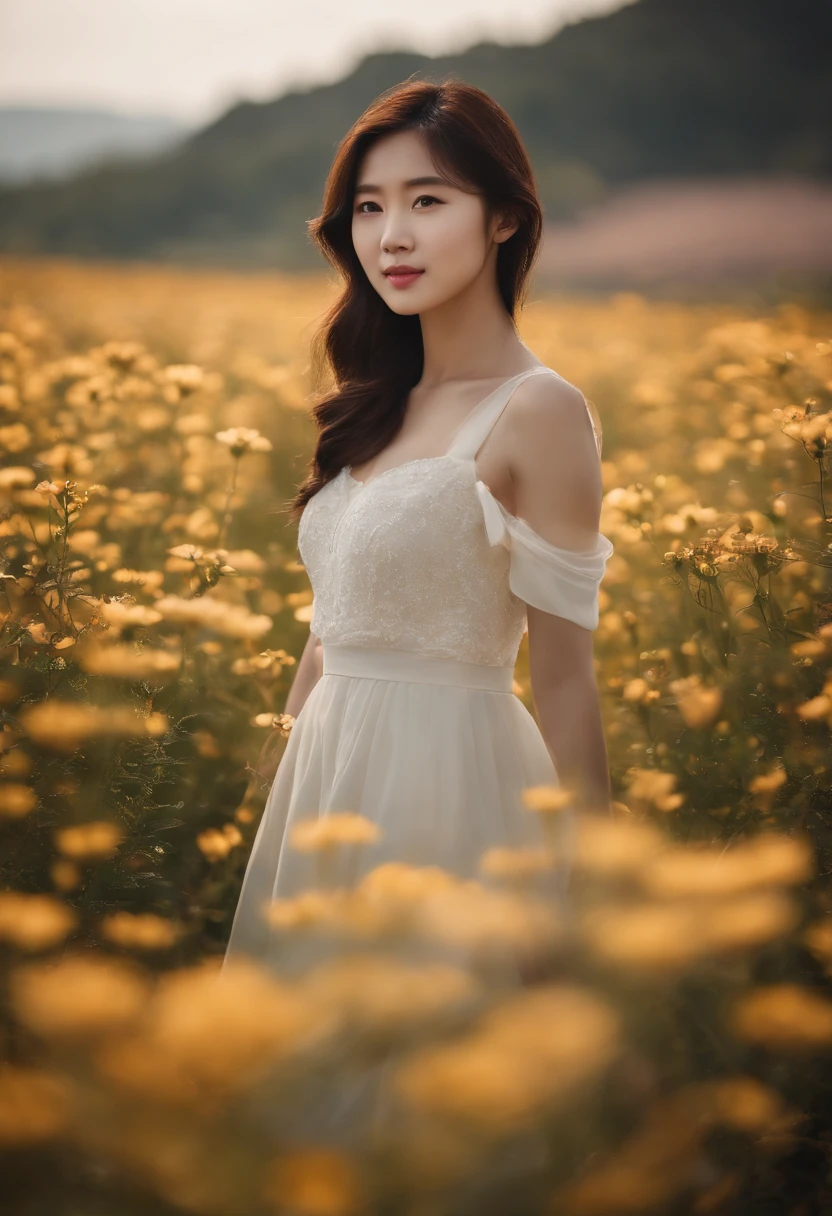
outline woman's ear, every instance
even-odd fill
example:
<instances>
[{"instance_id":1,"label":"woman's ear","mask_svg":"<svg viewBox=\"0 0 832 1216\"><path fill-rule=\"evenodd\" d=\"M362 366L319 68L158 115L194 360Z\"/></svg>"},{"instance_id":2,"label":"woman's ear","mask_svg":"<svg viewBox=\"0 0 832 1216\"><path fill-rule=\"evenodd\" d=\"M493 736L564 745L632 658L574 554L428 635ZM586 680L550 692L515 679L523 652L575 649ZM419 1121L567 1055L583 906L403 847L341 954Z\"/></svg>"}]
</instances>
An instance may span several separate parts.
<instances>
[{"instance_id":1,"label":"woman's ear","mask_svg":"<svg viewBox=\"0 0 832 1216\"><path fill-rule=\"evenodd\" d=\"M519 222L514 216L507 212L497 212L494 218L492 228L492 239L498 243L502 243L511 237L519 229Z\"/></svg>"}]
</instances>

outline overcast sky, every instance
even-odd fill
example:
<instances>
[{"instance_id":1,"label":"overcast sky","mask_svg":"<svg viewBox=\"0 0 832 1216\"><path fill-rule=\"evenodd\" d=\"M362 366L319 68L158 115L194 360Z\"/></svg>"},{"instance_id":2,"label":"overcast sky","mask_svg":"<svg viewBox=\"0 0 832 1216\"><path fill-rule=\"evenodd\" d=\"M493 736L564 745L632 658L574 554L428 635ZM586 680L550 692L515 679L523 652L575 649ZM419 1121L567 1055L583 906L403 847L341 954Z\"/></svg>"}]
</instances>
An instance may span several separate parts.
<instances>
[{"instance_id":1,"label":"overcast sky","mask_svg":"<svg viewBox=\"0 0 832 1216\"><path fill-rule=\"evenodd\" d=\"M192 123L212 119L239 98L267 99L291 87L335 80L350 70L366 51L384 48L411 48L431 54L462 49L484 38L510 43L538 42L568 20L620 7L622 0L383 0L363 0L359 3L330 0L0 0L0 105L103 106L124 112L168 114Z\"/></svg>"}]
</instances>

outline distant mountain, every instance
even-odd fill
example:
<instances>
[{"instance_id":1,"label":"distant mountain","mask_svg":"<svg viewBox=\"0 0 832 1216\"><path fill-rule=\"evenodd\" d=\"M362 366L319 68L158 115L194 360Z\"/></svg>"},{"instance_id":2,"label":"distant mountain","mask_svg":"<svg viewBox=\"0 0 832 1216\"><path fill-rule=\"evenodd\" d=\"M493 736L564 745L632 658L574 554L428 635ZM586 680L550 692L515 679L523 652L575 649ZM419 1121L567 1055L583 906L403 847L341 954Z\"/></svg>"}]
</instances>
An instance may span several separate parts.
<instances>
[{"instance_id":1,"label":"distant mountain","mask_svg":"<svg viewBox=\"0 0 832 1216\"><path fill-rule=\"evenodd\" d=\"M320 258L307 239L305 221L319 211L322 186L337 143L365 106L381 91L409 77L439 80L451 75L486 89L513 115L532 157L548 220L563 221L624 185L659 179L799 175L827 178L832 174L832 77L828 63L832 34L832 0L640 0L614 12L568 25L540 45L502 46L486 41L458 54L434 58L407 52L376 53L365 57L349 75L336 83L287 93L268 103L240 103L186 141L148 160L84 170L65 183L0 190L0 250L216 262L239 266L320 267Z\"/></svg>"},{"instance_id":2,"label":"distant mountain","mask_svg":"<svg viewBox=\"0 0 832 1216\"><path fill-rule=\"evenodd\" d=\"M158 153L185 137L192 128L170 118L160 116L126 115L100 109L0 106L0 182L22 184L38 180L60 178L106 159Z\"/></svg>"}]
</instances>

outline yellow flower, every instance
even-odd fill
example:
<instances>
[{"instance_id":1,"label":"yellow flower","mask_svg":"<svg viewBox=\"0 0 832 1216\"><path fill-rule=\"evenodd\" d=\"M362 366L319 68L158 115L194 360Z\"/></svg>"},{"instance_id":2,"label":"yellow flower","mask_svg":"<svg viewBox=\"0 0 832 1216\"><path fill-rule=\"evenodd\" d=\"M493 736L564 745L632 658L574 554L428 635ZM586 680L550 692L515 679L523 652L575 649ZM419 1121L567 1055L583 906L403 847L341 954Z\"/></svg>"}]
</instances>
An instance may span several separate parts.
<instances>
[{"instance_id":1,"label":"yellow flower","mask_svg":"<svg viewBox=\"0 0 832 1216\"><path fill-rule=\"evenodd\" d=\"M174 385L183 396L194 392L202 386L205 376L203 369L197 365L191 364L171 364L164 369L164 374L168 382Z\"/></svg>"},{"instance_id":2,"label":"yellow flower","mask_svg":"<svg viewBox=\"0 0 832 1216\"><path fill-rule=\"evenodd\" d=\"M567 1100L571 1093L607 1065L619 1048L619 1030L616 1016L597 996L574 985L553 985L507 999L488 1012L477 1027L463 1040L430 1046L415 1052L394 1071L394 1089L410 1106L424 1115L459 1121L486 1137L510 1135L539 1117L550 1105Z\"/></svg>"},{"instance_id":3,"label":"yellow flower","mask_svg":"<svg viewBox=\"0 0 832 1216\"><path fill-rule=\"evenodd\" d=\"M596 815L580 815L577 820L574 851L573 855L576 868L588 872L611 877L636 873L652 858L667 848L667 837L657 827L647 822L635 820L602 818Z\"/></svg>"},{"instance_id":4,"label":"yellow flower","mask_svg":"<svg viewBox=\"0 0 832 1216\"><path fill-rule=\"evenodd\" d=\"M421 867L402 862L385 862L373 868L361 878L358 888L371 902L378 902L389 908L416 905L434 893L454 889L459 885L459 879L437 865Z\"/></svg>"},{"instance_id":5,"label":"yellow flower","mask_svg":"<svg viewBox=\"0 0 832 1216\"><path fill-rule=\"evenodd\" d=\"M485 851L480 858L479 871L484 875L492 877L510 879L524 879L550 870L557 860L557 856L552 848L539 846L524 848L495 847Z\"/></svg>"},{"instance_id":6,"label":"yellow flower","mask_svg":"<svg viewBox=\"0 0 832 1216\"><path fill-rule=\"evenodd\" d=\"M138 971L126 962L77 955L64 958L57 962L30 964L13 972L10 983L13 1007L23 1022L40 1035L58 1037L96 1035L132 1022L146 1001L146 984Z\"/></svg>"},{"instance_id":7,"label":"yellow flower","mask_svg":"<svg viewBox=\"0 0 832 1216\"><path fill-rule=\"evenodd\" d=\"M77 915L70 907L52 896L3 891L0 895L0 937L23 949L38 950L59 944L77 924Z\"/></svg>"},{"instance_id":8,"label":"yellow flower","mask_svg":"<svg viewBox=\"0 0 832 1216\"><path fill-rule=\"evenodd\" d=\"M270 1167L262 1188L263 1198L274 1204L276 1211L290 1211L297 1216L351 1216L366 1211L365 1191L356 1162L345 1153L333 1148L311 1146L290 1149Z\"/></svg>"},{"instance_id":9,"label":"yellow flower","mask_svg":"<svg viewBox=\"0 0 832 1216\"><path fill-rule=\"evenodd\" d=\"M670 681L669 690L676 697L680 712L687 726L697 730L708 726L715 721L721 710L723 699L721 689L714 687L705 687L697 674L686 678Z\"/></svg>"},{"instance_id":10,"label":"yellow flower","mask_svg":"<svg viewBox=\"0 0 832 1216\"><path fill-rule=\"evenodd\" d=\"M104 1044L95 1056L99 1067L111 1081L151 1098L205 1109L228 1095L245 1089L280 1062L317 1049L328 1041L335 1025L331 1013L310 1006L301 991L279 981L252 961L239 959L218 970L213 960L164 974L144 1007L142 1019L127 1034Z\"/></svg>"},{"instance_id":11,"label":"yellow flower","mask_svg":"<svg viewBox=\"0 0 832 1216\"><path fill-rule=\"evenodd\" d=\"M781 983L758 988L736 1000L731 1020L731 1028L741 1039L756 1042L775 1050L791 1049L800 1050L814 1050L832 1043L832 1002L818 992L789 983Z\"/></svg>"},{"instance_id":12,"label":"yellow flower","mask_svg":"<svg viewBox=\"0 0 832 1216\"><path fill-rule=\"evenodd\" d=\"M211 861L220 860L227 856L231 849L240 845L243 841L242 836L235 824L228 822L220 829L209 828L198 834L196 838L197 844L204 855Z\"/></svg>"},{"instance_id":13,"label":"yellow flower","mask_svg":"<svg viewBox=\"0 0 832 1216\"><path fill-rule=\"evenodd\" d=\"M628 775L628 793L631 799L652 804L657 810L668 812L677 809L684 801L684 795L672 793L677 781L675 774L654 769L646 769L634 768Z\"/></svg>"},{"instance_id":14,"label":"yellow flower","mask_svg":"<svg viewBox=\"0 0 832 1216\"><path fill-rule=\"evenodd\" d=\"M336 957L312 970L303 980L303 992L313 1006L335 1011L351 1038L356 1033L375 1039L393 1040L397 1037L416 1032L424 1034L433 1026L436 1030L458 1019L472 1008L474 1002L482 996L481 986L466 970L444 963L410 963L379 955L355 953L345 957Z\"/></svg>"},{"instance_id":15,"label":"yellow flower","mask_svg":"<svg viewBox=\"0 0 832 1216\"><path fill-rule=\"evenodd\" d=\"M5 816L11 818L18 818L27 814L37 806L37 796L34 790L25 784L12 782L0 782L0 816Z\"/></svg>"},{"instance_id":16,"label":"yellow flower","mask_svg":"<svg viewBox=\"0 0 832 1216\"><path fill-rule=\"evenodd\" d=\"M167 650L147 648L140 649L134 644L94 644L86 643L78 648L76 658L82 669L92 674L128 679L132 681L150 680L155 683L162 683L174 677L181 667L181 653Z\"/></svg>"},{"instance_id":17,"label":"yellow flower","mask_svg":"<svg viewBox=\"0 0 832 1216\"><path fill-rule=\"evenodd\" d=\"M573 792L562 786L545 784L525 788L522 792L521 797L524 804L529 810L546 814L566 810L572 806L574 797Z\"/></svg>"},{"instance_id":18,"label":"yellow flower","mask_svg":"<svg viewBox=\"0 0 832 1216\"><path fill-rule=\"evenodd\" d=\"M373 843L380 837L381 832L377 825L365 817L352 812L325 812L318 817L299 822L292 826L289 839L293 847L302 852L315 852L331 848L338 845L347 845Z\"/></svg>"},{"instance_id":19,"label":"yellow flower","mask_svg":"<svg viewBox=\"0 0 832 1216\"><path fill-rule=\"evenodd\" d=\"M34 1144L48 1140L61 1132L68 1122L72 1110L71 1092L68 1082L60 1077L43 1070L3 1064L0 1068L0 1144L5 1146Z\"/></svg>"},{"instance_id":20,"label":"yellow flower","mask_svg":"<svg viewBox=\"0 0 832 1216\"><path fill-rule=\"evenodd\" d=\"M34 479L35 475L32 469L25 466L8 466L4 469L0 470L0 488L7 489L16 489L29 486ZM0 392L2 388L0 385Z\"/></svg>"},{"instance_id":21,"label":"yellow flower","mask_svg":"<svg viewBox=\"0 0 832 1216\"><path fill-rule=\"evenodd\" d=\"M116 851L124 836L124 830L118 825L108 821L95 821L61 828L55 831L55 840L57 848L64 856L78 860L97 860L111 856Z\"/></svg>"},{"instance_id":22,"label":"yellow flower","mask_svg":"<svg viewBox=\"0 0 832 1216\"><path fill-rule=\"evenodd\" d=\"M103 917L101 921L101 935L115 943L126 948L157 949L169 947L176 942L183 932L182 926L162 917L152 914L132 914L125 911L120 911Z\"/></svg>"},{"instance_id":23,"label":"yellow flower","mask_svg":"<svg viewBox=\"0 0 832 1216\"><path fill-rule=\"evenodd\" d=\"M272 451L272 443L255 428L241 427L235 427L227 430L215 433L215 438L221 443L229 447L232 456L239 457L248 452L263 451Z\"/></svg>"},{"instance_id":24,"label":"yellow flower","mask_svg":"<svg viewBox=\"0 0 832 1216\"><path fill-rule=\"evenodd\" d=\"M413 922L416 933L483 960L505 958L513 959L527 952L535 954L551 953L562 941L562 926L555 912L545 900L504 890L491 890L474 881L467 881L445 891L439 891L427 898L413 912Z\"/></svg>"},{"instance_id":25,"label":"yellow flower","mask_svg":"<svg viewBox=\"0 0 832 1216\"><path fill-rule=\"evenodd\" d=\"M207 595L189 600L170 594L155 600L154 610L161 618L177 623L201 625L228 637L255 639L270 631L273 625L272 618L268 615L251 613L245 606L222 601Z\"/></svg>"},{"instance_id":26,"label":"yellow flower","mask_svg":"<svg viewBox=\"0 0 832 1216\"><path fill-rule=\"evenodd\" d=\"M650 893L663 898L674 897L729 895L776 883L798 884L808 881L814 872L813 853L808 840L767 831L727 850L720 847L674 846L648 862L641 874L641 881Z\"/></svg>"},{"instance_id":27,"label":"yellow flower","mask_svg":"<svg viewBox=\"0 0 832 1216\"><path fill-rule=\"evenodd\" d=\"M25 730L35 741L61 751L73 751L89 737L104 736L136 736L164 734L168 727L168 722L164 715L155 712L143 717L130 705L97 706L52 697L20 712L20 720Z\"/></svg>"}]
</instances>

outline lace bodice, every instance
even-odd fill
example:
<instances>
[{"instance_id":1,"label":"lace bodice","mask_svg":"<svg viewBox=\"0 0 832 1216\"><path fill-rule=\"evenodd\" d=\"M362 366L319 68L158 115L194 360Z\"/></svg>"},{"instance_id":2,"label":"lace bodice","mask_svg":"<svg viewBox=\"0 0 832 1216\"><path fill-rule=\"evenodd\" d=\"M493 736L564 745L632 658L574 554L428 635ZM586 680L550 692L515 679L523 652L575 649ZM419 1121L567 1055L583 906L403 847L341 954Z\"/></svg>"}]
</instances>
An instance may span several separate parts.
<instances>
[{"instance_id":1,"label":"lace bodice","mask_svg":"<svg viewBox=\"0 0 832 1216\"><path fill-rule=\"evenodd\" d=\"M354 479L346 466L308 501L300 520L297 545L311 582L314 599L310 630L324 642L401 649L473 663L501 666L514 664L525 627L527 603L593 629L598 623L597 591L613 546L599 531L594 548L580 552L558 548L540 537L525 521L509 513L478 477L475 456L518 384L528 376L553 370L540 366L517 374L480 402L466 418L446 454L412 460L386 470L363 483Z\"/></svg>"}]
</instances>

